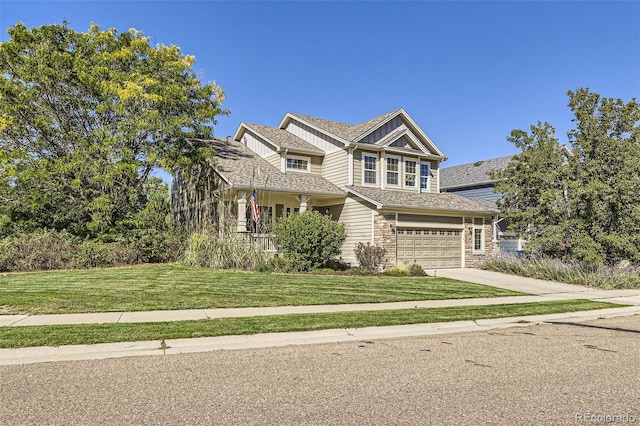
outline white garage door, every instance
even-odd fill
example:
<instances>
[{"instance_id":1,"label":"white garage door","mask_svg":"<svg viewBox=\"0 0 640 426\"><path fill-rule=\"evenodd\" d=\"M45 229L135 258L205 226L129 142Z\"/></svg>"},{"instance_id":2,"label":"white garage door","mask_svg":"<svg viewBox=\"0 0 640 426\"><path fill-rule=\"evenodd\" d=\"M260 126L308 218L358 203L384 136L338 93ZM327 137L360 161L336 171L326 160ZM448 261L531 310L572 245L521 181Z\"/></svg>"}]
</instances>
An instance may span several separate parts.
<instances>
[{"instance_id":1,"label":"white garage door","mask_svg":"<svg viewBox=\"0 0 640 426\"><path fill-rule=\"evenodd\" d=\"M424 268L430 269L437 268L458 268L462 267L462 262L461 258L462 254L461 230L440 229L397 228L397 255L398 261L404 261L410 263L416 263Z\"/></svg>"}]
</instances>

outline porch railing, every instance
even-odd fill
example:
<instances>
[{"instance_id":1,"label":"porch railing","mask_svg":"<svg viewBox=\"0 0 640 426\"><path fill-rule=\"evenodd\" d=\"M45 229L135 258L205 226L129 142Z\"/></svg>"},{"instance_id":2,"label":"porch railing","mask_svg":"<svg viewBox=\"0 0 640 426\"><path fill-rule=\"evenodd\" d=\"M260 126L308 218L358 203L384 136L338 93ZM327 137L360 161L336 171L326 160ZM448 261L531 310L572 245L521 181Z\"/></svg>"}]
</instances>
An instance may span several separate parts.
<instances>
[{"instance_id":1,"label":"porch railing","mask_svg":"<svg viewBox=\"0 0 640 426\"><path fill-rule=\"evenodd\" d=\"M276 253L278 252L278 248L276 246L274 242L271 234L258 233L244 232L239 232L243 241L253 245L255 248L269 252Z\"/></svg>"}]
</instances>

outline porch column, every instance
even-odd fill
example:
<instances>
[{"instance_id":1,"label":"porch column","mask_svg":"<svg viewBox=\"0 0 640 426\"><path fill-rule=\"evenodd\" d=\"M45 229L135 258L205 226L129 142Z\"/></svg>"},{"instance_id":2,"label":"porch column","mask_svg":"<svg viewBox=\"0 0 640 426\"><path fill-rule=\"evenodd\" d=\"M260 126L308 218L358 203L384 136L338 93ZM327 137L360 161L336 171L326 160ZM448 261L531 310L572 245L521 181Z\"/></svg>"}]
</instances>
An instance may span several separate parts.
<instances>
[{"instance_id":1,"label":"porch column","mask_svg":"<svg viewBox=\"0 0 640 426\"><path fill-rule=\"evenodd\" d=\"M246 192L239 192L237 196L238 213L237 216L237 232L246 232Z\"/></svg>"},{"instance_id":2,"label":"porch column","mask_svg":"<svg viewBox=\"0 0 640 426\"><path fill-rule=\"evenodd\" d=\"M299 211L300 214L306 212L307 208L307 203L309 200L311 198L305 195L301 195L297 197L296 197L300 204Z\"/></svg>"}]
</instances>

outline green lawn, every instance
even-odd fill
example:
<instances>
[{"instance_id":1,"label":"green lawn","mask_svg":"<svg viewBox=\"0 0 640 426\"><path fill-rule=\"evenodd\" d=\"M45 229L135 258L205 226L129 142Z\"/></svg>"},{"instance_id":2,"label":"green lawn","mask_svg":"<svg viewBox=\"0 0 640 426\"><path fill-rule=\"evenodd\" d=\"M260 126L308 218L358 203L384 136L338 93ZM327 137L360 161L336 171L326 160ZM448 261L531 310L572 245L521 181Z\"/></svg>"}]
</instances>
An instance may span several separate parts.
<instances>
[{"instance_id":1,"label":"green lawn","mask_svg":"<svg viewBox=\"0 0 640 426\"><path fill-rule=\"evenodd\" d=\"M40 346L57 346L75 344L89 344L113 342L156 340L213 336L251 334L271 332L302 331L341 328L357 328L371 326L380 326L482 319L567 312L608 308L621 306L608 303L583 300L563 300L547 302L460 307L432 308L311 314L298 314L172 322L152 323L118 323L112 324L0 327L0 348L10 348Z\"/></svg>"},{"instance_id":2,"label":"green lawn","mask_svg":"<svg viewBox=\"0 0 640 426\"><path fill-rule=\"evenodd\" d=\"M173 265L145 265L122 268L7 274L0 275L0 314L38 314L131 311L271 306L363 303L512 296L521 293L444 278L426 277L370 277L323 275L275 274L214 270Z\"/></svg>"}]
</instances>

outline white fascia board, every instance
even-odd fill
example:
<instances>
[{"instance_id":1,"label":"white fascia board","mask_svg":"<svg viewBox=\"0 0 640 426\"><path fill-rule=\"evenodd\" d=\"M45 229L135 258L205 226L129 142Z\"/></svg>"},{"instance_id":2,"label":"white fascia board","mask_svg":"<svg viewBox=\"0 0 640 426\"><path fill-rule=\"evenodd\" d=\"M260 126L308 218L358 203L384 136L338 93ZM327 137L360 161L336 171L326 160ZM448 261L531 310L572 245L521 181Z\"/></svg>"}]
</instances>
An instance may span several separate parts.
<instances>
[{"instance_id":1,"label":"white fascia board","mask_svg":"<svg viewBox=\"0 0 640 426\"><path fill-rule=\"evenodd\" d=\"M402 108L401 112L403 116L411 125L420 136L425 139L430 147L439 155L445 158L447 157L445 155L435 144L427 135L413 120Z\"/></svg>"},{"instance_id":2,"label":"white fascia board","mask_svg":"<svg viewBox=\"0 0 640 426\"><path fill-rule=\"evenodd\" d=\"M279 125L279 129L284 129L286 124L293 119L302 123L317 131L329 136L343 143L345 147L349 145L350 141L344 139L312 124L297 116L291 113L287 113Z\"/></svg>"},{"instance_id":3,"label":"white fascia board","mask_svg":"<svg viewBox=\"0 0 640 426\"><path fill-rule=\"evenodd\" d=\"M407 130L406 128L399 132L399 134L392 138L387 142L380 147L384 148L388 147L392 144L408 133L408 128Z\"/></svg>"},{"instance_id":4,"label":"white fascia board","mask_svg":"<svg viewBox=\"0 0 640 426\"><path fill-rule=\"evenodd\" d=\"M382 209L383 205L380 203L356 191L350 188L347 188L347 192L352 194L376 206L376 209Z\"/></svg>"},{"instance_id":5,"label":"white fascia board","mask_svg":"<svg viewBox=\"0 0 640 426\"><path fill-rule=\"evenodd\" d=\"M399 115L403 110L403 109L399 108L401 109L396 110L393 115L392 115L382 122L368 129L361 134L354 138L354 142L358 143L357 142L376 130L377 129L393 119Z\"/></svg>"},{"instance_id":6,"label":"white fascia board","mask_svg":"<svg viewBox=\"0 0 640 426\"><path fill-rule=\"evenodd\" d=\"M243 134L246 130L246 124L243 122L241 122L235 134L234 135L233 139L237 141L240 141Z\"/></svg>"},{"instance_id":7,"label":"white fascia board","mask_svg":"<svg viewBox=\"0 0 640 426\"><path fill-rule=\"evenodd\" d=\"M243 123L246 129L249 130L261 138L268 144L272 145L274 152L275 150L278 154L281 150L281 146L265 136L265 135L261 133L256 129L247 124Z\"/></svg>"}]
</instances>

